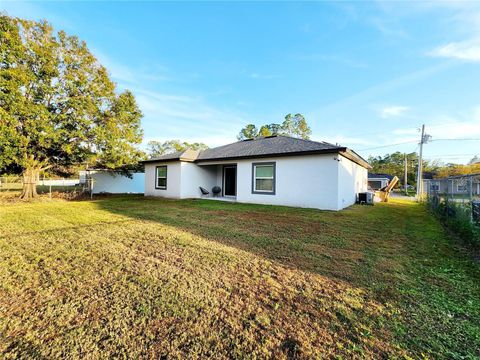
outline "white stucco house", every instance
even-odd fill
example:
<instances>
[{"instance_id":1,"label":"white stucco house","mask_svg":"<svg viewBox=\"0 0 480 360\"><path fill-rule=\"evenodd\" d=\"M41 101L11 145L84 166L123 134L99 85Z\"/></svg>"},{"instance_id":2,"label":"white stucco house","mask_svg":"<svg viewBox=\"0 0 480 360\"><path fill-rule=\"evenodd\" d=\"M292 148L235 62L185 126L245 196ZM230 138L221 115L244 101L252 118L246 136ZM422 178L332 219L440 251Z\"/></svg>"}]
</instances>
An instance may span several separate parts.
<instances>
[{"instance_id":1,"label":"white stucco house","mask_svg":"<svg viewBox=\"0 0 480 360\"><path fill-rule=\"evenodd\" d=\"M368 176L368 184L372 190L378 190L388 186L389 182L393 179L394 176L386 174L381 174L369 173Z\"/></svg>"},{"instance_id":2,"label":"white stucco house","mask_svg":"<svg viewBox=\"0 0 480 360\"><path fill-rule=\"evenodd\" d=\"M350 149L323 142L318 142L276 135L237 142L203 151L187 150L144 161L145 169L145 195L178 199L193 198L213 198L212 188L216 186L220 188L220 193L214 198L241 202L291 206L335 210L339 210L354 204L358 193L367 191L368 171L371 167L364 159ZM202 194L201 188L208 190L209 194Z\"/></svg>"}]
</instances>

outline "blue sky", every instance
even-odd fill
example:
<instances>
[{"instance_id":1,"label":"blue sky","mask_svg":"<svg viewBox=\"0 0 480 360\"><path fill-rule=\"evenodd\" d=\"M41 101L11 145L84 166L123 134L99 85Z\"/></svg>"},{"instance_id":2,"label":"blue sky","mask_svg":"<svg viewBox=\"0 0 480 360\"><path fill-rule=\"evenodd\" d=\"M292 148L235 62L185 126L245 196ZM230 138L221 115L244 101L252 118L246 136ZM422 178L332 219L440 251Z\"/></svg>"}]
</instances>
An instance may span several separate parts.
<instances>
[{"instance_id":1,"label":"blue sky","mask_svg":"<svg viewBox=\"0 0 480 360\"><path fill-rule=\"evenodd\" d=\"M397 151L411 152L417 149L418 129L423 122L433 141L424 147L425 158L464 163L476 154L480 155L480 141L440 140L445 139L480 139L480 3L470 2L283 2L192 2L169 3L159 2L13 2L1 0L1 9L11 15L32 19L46 19L56 28L79 36L106 67L119 86L133 91L144 114L142 122L146 141L176 139L203 142L215 146L233 142L242 125L281 122L286 113L303 113L311 126L314 140L323 140L351 147L365 157Z\"/></svg>"}]
</instances>

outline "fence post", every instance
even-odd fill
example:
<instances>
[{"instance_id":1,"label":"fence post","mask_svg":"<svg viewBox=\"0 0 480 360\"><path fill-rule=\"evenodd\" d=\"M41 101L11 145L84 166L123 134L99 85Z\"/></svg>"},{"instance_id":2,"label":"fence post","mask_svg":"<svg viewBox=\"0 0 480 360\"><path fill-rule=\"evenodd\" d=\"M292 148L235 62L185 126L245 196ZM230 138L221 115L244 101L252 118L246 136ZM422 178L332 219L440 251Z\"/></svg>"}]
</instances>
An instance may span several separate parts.
<instances>
[{"instance_id":1,"label":"fence post","mask_svg":"<svg viewBox=\"0 0 480 360\"><path fill-rule=\"evenodd\" d=\"M473 178L471 175L469 178L469 197L470 203L473 199Z\"/></svg>"},{"instance_id":2,"label":"fence post","mask_svg":"<svg viewBox=\"0 0 480 360\"><path fill-rule=\"evenodd\" d=\"M478 201L472 201L472 220L474 224L476 224L480 225L480 200L476 200Z\"/></svg>"},{"instance_id":3,"label":"fence post","mask_svg":"<svg viewBox=\"0 0 480 360\"><path fill-rule=\"evenodd\" d=\"M451 196L452 201L454 197L454 181L455 180L451 179L451 192L450 194Z\"/></svg>"},{"instance_id":4,"label":"fence post","mask_svg":"<svg viewBox=\"0 0 480 360\"><path fill-rule=\"evenodd\" d=\"M93 199L93 179L90 175L89 180L90 195L90 199Z\"/></svg>"}]
</instances>

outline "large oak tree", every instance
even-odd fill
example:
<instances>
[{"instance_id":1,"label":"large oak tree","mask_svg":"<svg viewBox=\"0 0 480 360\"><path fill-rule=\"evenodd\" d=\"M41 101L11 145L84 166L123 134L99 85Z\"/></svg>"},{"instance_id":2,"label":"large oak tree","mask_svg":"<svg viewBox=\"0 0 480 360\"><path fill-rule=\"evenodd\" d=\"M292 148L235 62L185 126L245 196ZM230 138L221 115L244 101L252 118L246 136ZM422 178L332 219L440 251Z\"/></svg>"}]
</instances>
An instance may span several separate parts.
<instances>
[{"instance_id":1,"label":"large oak tree","mask_svg":"<svg viewBox=\"0 0 480 360\"><path fill-rule=\"evenodd\" d=\"M45 21L37 22L24 20L0 14L0 171L9 167L21 168L24 184L21 197L26 199L36 196L36 181L41 171L80 164L111 169L115 169L137 162L141 154L137 147L142 139L140 120L142 115L131 92L118 93L106 70L91 53L84 42L73 36L69 36L63 31L57 32Z\"/></svg>"}]
</instances>

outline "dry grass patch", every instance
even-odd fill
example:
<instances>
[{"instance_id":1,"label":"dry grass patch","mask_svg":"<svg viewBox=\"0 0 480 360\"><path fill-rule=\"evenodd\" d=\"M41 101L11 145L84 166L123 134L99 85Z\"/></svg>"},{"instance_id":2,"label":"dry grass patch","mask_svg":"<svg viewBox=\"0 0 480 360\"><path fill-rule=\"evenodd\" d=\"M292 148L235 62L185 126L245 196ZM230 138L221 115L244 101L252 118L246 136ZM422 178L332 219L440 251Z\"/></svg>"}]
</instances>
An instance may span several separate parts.
<instances>
[{"instance_id":1,"label":"dry grass patch","mask_svg":"<svg viewBox=\"0 0 480 360\"><path fill-rule=\"evenodd\" d=\"M339 213L278 207L217 203L206 201L166 201L132 196L77 202L56 201L27 204L10 204L0 208L0 350L4 358L106 358L115 357L144 358L359 358L418 357L422 354L433 357L476 356L479 346L478 267L459 255L440 227L420 206L397 203L375 207L355 207ZM436 328L442 329L442 334L431 333ZM379 231L379 223L388 225Z\"/></svg>"}]
</instances>

